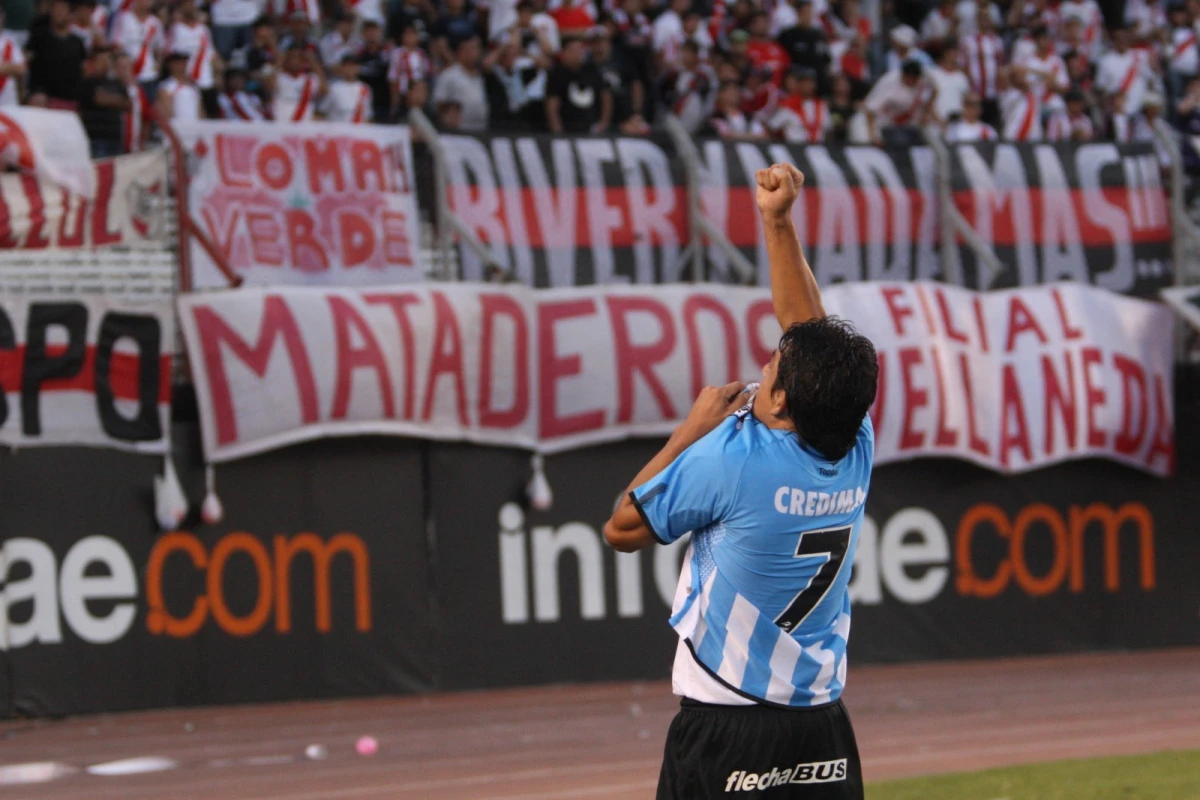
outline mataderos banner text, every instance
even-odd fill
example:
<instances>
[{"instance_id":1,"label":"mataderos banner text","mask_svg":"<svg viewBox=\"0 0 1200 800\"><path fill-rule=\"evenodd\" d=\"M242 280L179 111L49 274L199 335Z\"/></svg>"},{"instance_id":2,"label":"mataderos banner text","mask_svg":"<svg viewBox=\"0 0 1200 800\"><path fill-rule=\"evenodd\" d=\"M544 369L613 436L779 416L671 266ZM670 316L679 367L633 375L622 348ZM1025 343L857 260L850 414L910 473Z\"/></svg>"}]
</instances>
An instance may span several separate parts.
<instances>
[{"instance_id":1,"label":"mataderos banner text","mask_svg":"<svg viewBox=\"0 0 1200 800\"><path fill-rule=\"evenodd\" d=\"M644 138L443 136L449 205L490 247L497 261L524 283L544 288L615 282L666 283L692 278L682 253L690 240L685 169L668 141ZM960 248L965 285L980 289L1035 285L1068 279L1145 297L1171 282L1171 232L1157 158L1150 143L1073 145L984 143L955 145L950 151L950 189L959 210L1006 267L998 274L977 263L967 247ZM792 213L819 282L900 281L942 278L936 157L928 147L896 148L808 146L713 140L699 143L702 210L758 268L757 285L768 285L768 262L754 201L754 172L775 162L791 161L805 173L806 185ZM720 249L710 247L704 280L743 282ZM484 279L481 260L466 246L458 248L464 279Z\"/></svg>"},{"instance_id":2,"label":"mataderos banner text","mask_svg":"<svg viewBox=\"0 0 1200 800\"><path fill-rule=\"evenodd\" d=\"M88 163L93 175L94 196L90 199L69 191L48 178L28 173L9 173L0 175L0 249L12 248L34 250L53 248L86 249L128 246L162 238L164 234L163 213L167 182L166 154L161 150L120 156Z\"/></svg>"},{"instance_id":3,"label":"mataderos banner text","mask_svg":"<svg viewBox=\"0 0 1200 800\"><path fill-rule=\"evenodd\" d=\"M169 298L122 298L111 296L84 296L69 298L42 298L0 293L0 446L25 447L48 445L93 445L147 453L165 453L170 411L171 354L174 346L174 316Z\"/></svg>"},{"instance_id":4,"label":"mataderos banner text","mask_svg":"<svg viewBox=\"0 0 1200 800\"><path fill-rule=\"evenodd\" d=\"M245 289L180 297L179 310L194 375L207 458L220 462L315 437L374 433L463 440L554 452L631 436L668 434L704 385L755 379L770 357L780 332L767 291L708 285L537 290L521 287L466 284L378 289ZM1173 470L1171 313L1161 306L1074 283L980 294L934 283L841 284L824 292L826 310L852 320L877 344L881 384L873 412L879 463L931 455L961 457L1001 471L1019 472L1071 458L1103 456L1164 476Z\"/></svg>"},{"instance_id":5,"label":"mataderos banner text","mask_svg":"<svg viewBox=\"0 0 1200 800\"><path fill-rule=\"evenodd\" d=\"M417 208L412 179L412 154L407 126L371 126L331 123L259 123L249 127L241 122L201 121L178 124L177 130L189 154L189 214L228 266L250 285L369 285L399 283L421 278ZM193 237L190 249L196 288L225 287L228 283L209 252Z\"/></svg>"}]
</instances>

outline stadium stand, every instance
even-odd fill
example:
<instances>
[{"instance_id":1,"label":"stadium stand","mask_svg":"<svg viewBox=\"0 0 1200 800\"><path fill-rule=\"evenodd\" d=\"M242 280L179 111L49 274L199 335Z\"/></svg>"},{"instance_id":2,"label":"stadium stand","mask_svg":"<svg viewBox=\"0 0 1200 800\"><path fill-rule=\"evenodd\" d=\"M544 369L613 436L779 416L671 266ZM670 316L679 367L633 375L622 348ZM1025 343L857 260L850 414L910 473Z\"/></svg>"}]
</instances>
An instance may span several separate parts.
<instances>
[{"instance_id":1,"label":"stadium stand","mask_svg":"<svg viewBox=\"0 0 1200 800\"><path fill-rule=\"evenodd\" d=\"M443 130L647 134L673 111L692 133L793 142L911 143L916 125L937 124L951 140L1154 140L1153 120L1161 116L1188 133L1200 132L1200 2L1138 0L1104 9L1094 0L949 0L903 3L868 0L311 0L100 0L42 0L31 20L22 9L0 39L0 106L18 104L79 109L96 157L142 149L154 135L151 106L167 118L316 119L382 123L400 122L411 107L423 107Z\"/></svg>"}]
</instances>

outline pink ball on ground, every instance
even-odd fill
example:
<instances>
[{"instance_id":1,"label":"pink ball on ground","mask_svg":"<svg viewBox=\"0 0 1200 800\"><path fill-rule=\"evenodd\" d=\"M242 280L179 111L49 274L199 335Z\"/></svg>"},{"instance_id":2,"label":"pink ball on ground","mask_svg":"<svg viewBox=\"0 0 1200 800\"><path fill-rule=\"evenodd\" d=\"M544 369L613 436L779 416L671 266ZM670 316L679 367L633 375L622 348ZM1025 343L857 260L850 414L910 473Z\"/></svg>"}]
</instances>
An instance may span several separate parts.
<instances>
[{"instance_id":1,"label":"pink ball on ground","mask_svg":"<svg viewBox=\"0 0 1200 800\"><path fill-rule=\"evenodd\" d=\"M356 743L356 751L361 756L372 756L378 751L378 742L373 736L361 736Z\"/></svg>"}]
</instances>

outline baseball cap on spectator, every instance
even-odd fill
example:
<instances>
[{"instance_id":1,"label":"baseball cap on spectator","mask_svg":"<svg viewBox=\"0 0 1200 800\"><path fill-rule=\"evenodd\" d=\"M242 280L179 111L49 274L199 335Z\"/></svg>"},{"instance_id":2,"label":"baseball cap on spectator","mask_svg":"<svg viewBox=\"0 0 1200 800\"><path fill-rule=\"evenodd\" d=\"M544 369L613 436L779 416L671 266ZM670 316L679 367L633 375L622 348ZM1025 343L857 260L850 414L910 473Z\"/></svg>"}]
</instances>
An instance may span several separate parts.
<instances>
[{"instance_id":1,"label":"baseball cap on spectator","mask_svg":"<svg viewBox=\"0 0 1200 800\"><path fill-rule=\"evenodd\" d=\"M901 25L892 29L890 33L890 38L893 43L902 47L910 48L916 46L917 40L917 33L913 28L907 25Z\"/></svg>"},{"instance_id":2,"label":"baseball cap on spectator","mask_svg":"<svg viewBox=\"0 0 1200 800\"><path fill-rule=\"evenodd\" d=\"M816 70L810 67L802 66L792 66L788 72L788 77L800 80L814 80L818 77Z\"/></svg>"},{"instance_id":3,"label":"baseball cap on spectator","mask_svg":"<svg viewBox=\"0 0 1200 800\"><path fill-rule=\"evenodd\" d=\"M1083 11L1076 6L1072 5L1062 11L1062 22L1064 25L1070 23L1076 23L1081 25L1086 24L1086 17Z\"/></svg>"},{"instance_id":4,"label":"baseball cap on spectator","mask_svg":"<svg viewBox=\"0 0 1200 800\"><path fill-rule=\"evenodd\" d=\"M907 58L903 63L901 69L903 75L911 77L918 77L922 75L923 71L923 65L917 58Z\"/></svg>"},{"instance_id":5,"label":"baseball cap on spectator","mask_svg":"<svg viewBox=\"0 0 1200 800\"><path fill-rule=\"evenodd\" d=\"M428 38L428 32L424 20L417 18L413 18L404 25L400 32L401 37L409 29L415 30L421 42L425 42Z\"/></svg>"},{"instance_id":6,"label":"baseball cap on spectator","mask_svg":"<svg viewBox=\"0 0 1200 800\"><path fill-rule=\"evenodd\" d=\"M729 34L729 38L732 43L742 43L750 41L750 34L743 29L740 28L733 31Z\"/></svg>"}]
</instances>

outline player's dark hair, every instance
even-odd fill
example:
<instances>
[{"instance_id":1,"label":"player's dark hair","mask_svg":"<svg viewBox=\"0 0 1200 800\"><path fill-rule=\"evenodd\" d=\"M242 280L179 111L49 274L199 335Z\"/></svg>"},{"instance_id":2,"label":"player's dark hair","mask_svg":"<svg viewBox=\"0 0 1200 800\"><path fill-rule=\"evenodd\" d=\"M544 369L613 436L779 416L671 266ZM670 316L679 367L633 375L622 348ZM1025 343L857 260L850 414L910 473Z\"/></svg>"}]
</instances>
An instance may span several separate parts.
<instances>
[{"instance_id":1,"label":"player's dark hair","mask_svg":"<svg viewBox=\"0 0 1200 800\"><path fill-rule=\"evenodd\" d=\"M878 372L876 353L871 341L857 332L849 322L836 317L824 317L792 325L780 338L776 386L785 392L788 413L802 442L831 461L841 460L853 447L861 424L876 396Z\"/></svg>"}]
</instances>

